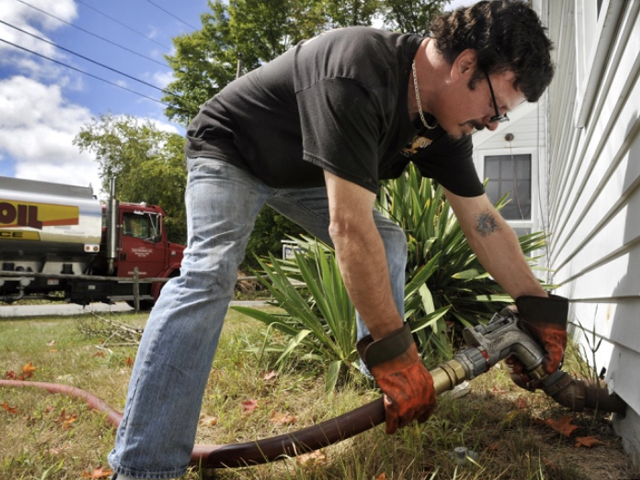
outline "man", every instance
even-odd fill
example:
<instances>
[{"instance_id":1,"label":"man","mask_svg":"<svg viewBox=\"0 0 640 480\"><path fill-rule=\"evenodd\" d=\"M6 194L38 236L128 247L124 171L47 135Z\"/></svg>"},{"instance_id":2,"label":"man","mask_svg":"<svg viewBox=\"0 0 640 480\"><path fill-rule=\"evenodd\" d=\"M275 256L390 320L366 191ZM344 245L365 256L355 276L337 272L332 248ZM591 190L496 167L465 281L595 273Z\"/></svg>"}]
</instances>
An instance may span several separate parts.
<instances>
[{"instance_id":1,"label":"man","mask_svg":"<svg viewBox=\"0 0 640 480\"><path fill-rule=\"evenodd\" d=\"M482 2L445 15L433 23L433 37L425 38L359 27L335 30L301 43L273 61L231 83L202 107L187 131L188 183L186 197L189 239L179 278L167 283L149 319L135 363L124 414L110 460L118 478L173 478L185 473L194 441L201 401L239 265L256 216L265 202L333 246L348 292L358 312L358 350L385 397L387 434L415 420L425 421L436 404L431 376L423 365L402 318L406 240L400 228L373 209L379 180L399 176L410 160L441 184L473 249L487 269L515 300L533 333L549 351L544 366L550 373L558 367L566 341L566 300L547 297L526 263L515 235L491 205L473 168L471 134L475 129L495 129L508 112L526 100L536 101L551 81L550 43L535 13L522 1Z\"/></svg>"}]
</instances>

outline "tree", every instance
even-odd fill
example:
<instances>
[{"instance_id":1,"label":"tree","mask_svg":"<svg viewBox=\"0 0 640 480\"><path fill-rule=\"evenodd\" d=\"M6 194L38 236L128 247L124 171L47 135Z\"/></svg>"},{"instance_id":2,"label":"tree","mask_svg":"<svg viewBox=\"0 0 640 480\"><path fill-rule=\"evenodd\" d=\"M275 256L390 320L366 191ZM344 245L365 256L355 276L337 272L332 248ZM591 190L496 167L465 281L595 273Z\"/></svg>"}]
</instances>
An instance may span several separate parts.
<instances>
[{"instance_id":1,"label":"tree","mask_svg":"<svg viewBox=\"0 0 640 480\"><path fill-rule=\"evenodd\" d=\"M82 150L93 152L100 165L100 176L105 192L111 178L117 178L118 198L123 201L136 202L145 202L161 206L166 213L166 227L170 240L181 244L186 241L186 217L184 203L184 194L186 183L186 172L184 156L184 138L178 134L161 131L149 120L142 121L132 116L115 116L108 113L94 119L90 124L84 126L74 140L74 144Z\"/></svg>"},{"instance_id":2,"label":"tree","mask_svg":"<svg viewBox=\"0 0 640 480\"><path fill-rule=\"evenodd\" d=\"M166 59L173 71L176 79L164 89L169 93L162 98L169 106L164 112L170 119L186 125L197 114L200 105L213 96L236 77L237 63L241 59L244 71L252 70L276 57L304 38L309 38L322 31L326 20L319 0L209 0L210 11L201 15L203 29L173 38L176 51L175 55L167 55Z\"/></svg>"},{"instance_id":3,"label":"tree","mask_svg":"<svg viewBox=\"0 0 640 480\"><path fill-rule=\"evenodd\" d=\"M241 268L251 268L255 269L259 267L259 263L256 257L265 257L270 254L279 255L282 249L282 245L281 240L287 239L288 236L296 237L305 232L303 228L294 223L267 206L260 211L246 249L247 253Z\"/></svg>"},{"instance_id":4,"label":"tree","mask_svg":"<svg viewBox=\"0 0 640 480\"><path fill-rule=\"evenodd\" d=\"M352 26L370 26L375 18L380 12L384 4L384 0L325 0L325 10L327 17L325 21L325 29L330 28L336 28Z\"/></svg>"},{"instance_id":5,"label":"tree","mask_svg":"<svg viewBox=\"0 0 640 480\"><path fill-rule=\"evenodd\" d=\"M452 0L384 0L384 25L394 30L426 36L429 34L431 20L443 11L445 6Z\"/></svg>"}]
</instances>

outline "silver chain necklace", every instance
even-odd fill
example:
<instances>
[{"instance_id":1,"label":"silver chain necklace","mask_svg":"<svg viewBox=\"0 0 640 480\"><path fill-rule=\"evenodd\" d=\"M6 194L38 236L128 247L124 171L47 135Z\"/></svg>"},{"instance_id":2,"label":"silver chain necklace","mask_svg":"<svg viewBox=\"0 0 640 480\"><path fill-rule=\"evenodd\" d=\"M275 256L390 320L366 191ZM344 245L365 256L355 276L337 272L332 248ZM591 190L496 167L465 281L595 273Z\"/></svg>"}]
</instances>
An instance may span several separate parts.
<instances>
[{"instance_id":1,"label":"silver chain necklace","mask_svg":"<svg viewBox=\"0 0 640 480\"><path fill-rule=\"evenodd\" d=\"M419 115L423 125L430 130L437 128L438 124L437 119L435 125L431 126L427 122L422 109L417 78L416 68L415 63L415 59L412 63L413 80L414 84L416 98L418 110Z\"/></svg>"}]
</instances>

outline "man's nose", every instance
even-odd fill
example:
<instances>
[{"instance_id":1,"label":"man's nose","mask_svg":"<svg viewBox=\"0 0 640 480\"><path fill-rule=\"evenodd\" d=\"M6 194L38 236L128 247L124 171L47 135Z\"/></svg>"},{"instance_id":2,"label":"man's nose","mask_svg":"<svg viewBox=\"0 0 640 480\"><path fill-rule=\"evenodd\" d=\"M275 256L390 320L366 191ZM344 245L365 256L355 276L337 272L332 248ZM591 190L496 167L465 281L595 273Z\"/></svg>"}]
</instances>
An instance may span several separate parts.
<instances>
[{"instance_id":1,"label":"man's nose","mask_svg":"<svg viewBox=\"0 0 640 480\"><path fill-rule=\"evenodd\" d=\"M487 129L493 131L497 129L499 125L499 122L497 121L492 122L488 119L490 118L488 116L483 122Z\"/></svg>"}]
</instances>

